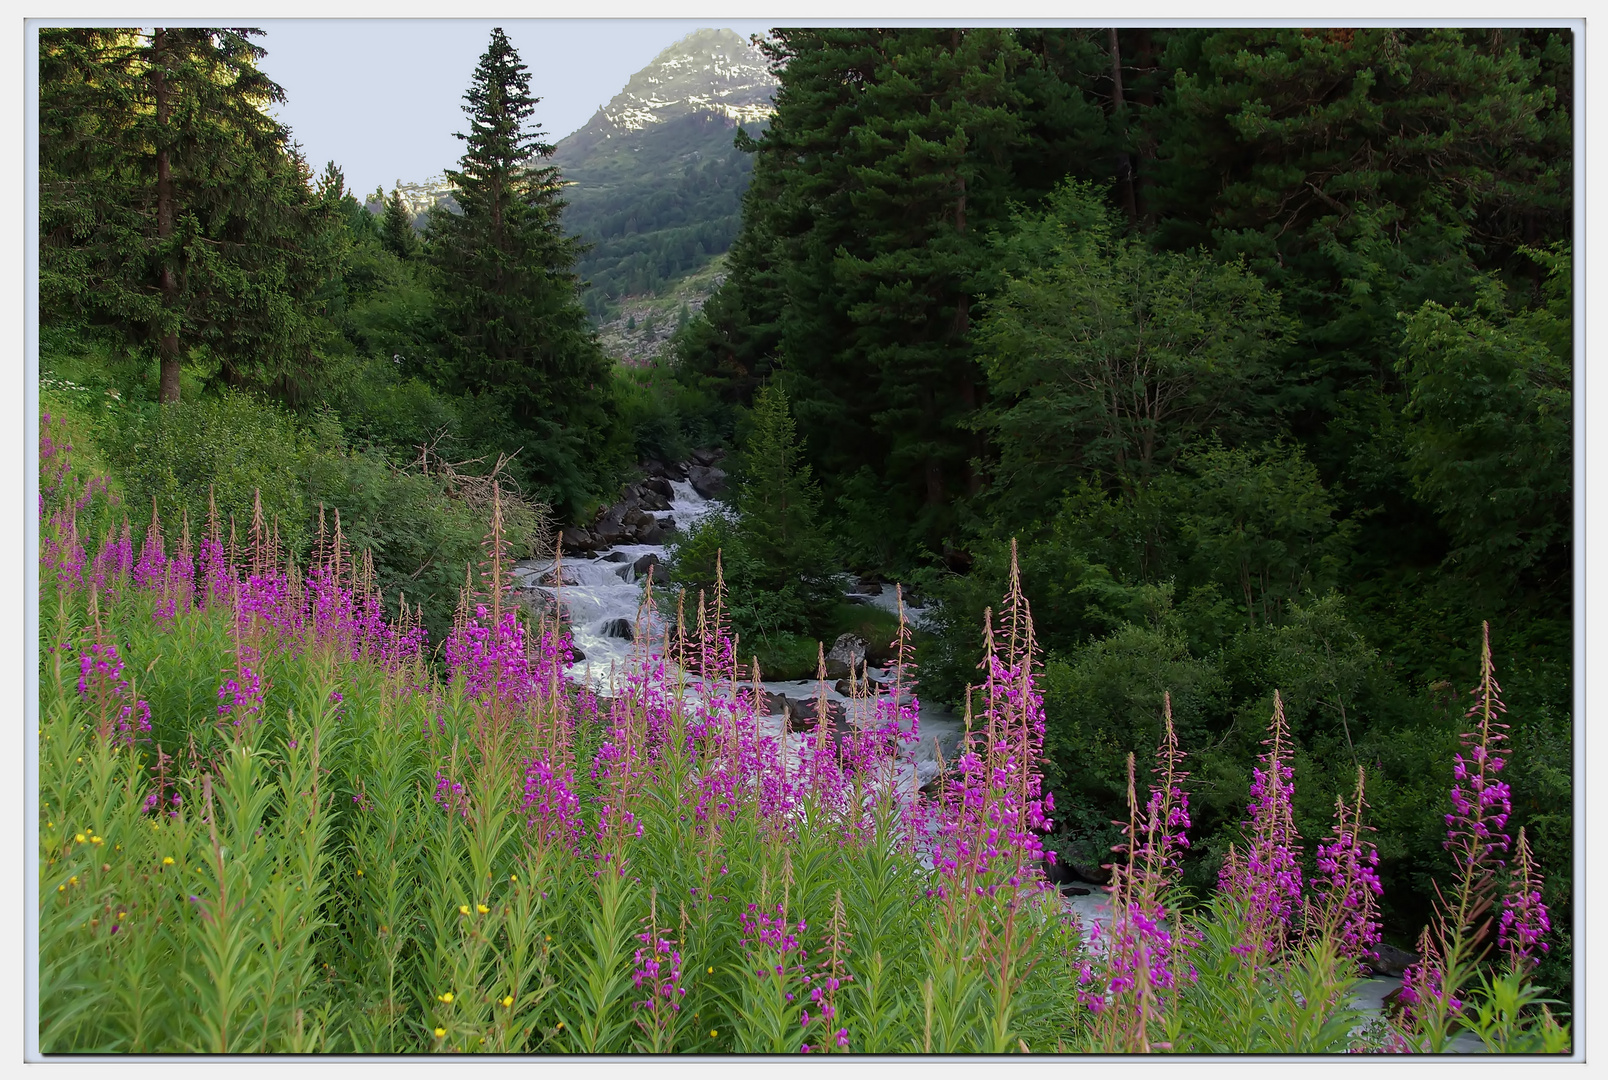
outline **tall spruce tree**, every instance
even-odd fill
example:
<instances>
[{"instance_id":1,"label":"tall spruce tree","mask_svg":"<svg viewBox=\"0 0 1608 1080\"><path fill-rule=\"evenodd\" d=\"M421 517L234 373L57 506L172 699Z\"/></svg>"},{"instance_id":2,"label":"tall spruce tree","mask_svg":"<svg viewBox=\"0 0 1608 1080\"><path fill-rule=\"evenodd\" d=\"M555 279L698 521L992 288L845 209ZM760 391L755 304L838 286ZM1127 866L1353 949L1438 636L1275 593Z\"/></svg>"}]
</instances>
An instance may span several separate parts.
<instances>
[{"instance_id":1,"label":"tall spruce tree","mask_svg":"<svg viewBox=\"0 0 1608 1080\"><path fill-rule=\"evenodd\" d=\"M310 174L283 128L263 110L285 93L256 66L266 52L251 41L258 29L157 28L151 31L78 28L40 30L41 316L94 324L112 333L130 354L159 361L161 401L178 401L181 368L187 358L207 354L224 382L266 388L293 399L306 388L320 334L313 297L328 276L330 247L308 239L324 229L327 206L309 191Z\"/></svg>"},{"instance_id":2,"label":"tall spruce tree","mask_svg":"<svg viewBox=\"0 0 1608 1080\"><path fill-rule=\"evenodd\" d=\"M440 280L440 313L452 341L452 358L444 380L456 390L501 396L517 425L541 437L528 443L525 461L535 463L540 480L572 487L601 449L613 425L608 364L578 300L578 280L572 269L580 245L561 228L562 182L556 168L541 163L554 152L532 120L537 99L530 95L528 70L500 28L494 29L465 97L470 124L459 169L447 171L461 214L433 207L428 226L428 254Z\"/></svg>"},{"instance_id":3,"label":"tall spruce tree","mask_svg":"<svg viewBox=\"0 0 1608 1080\"><path fill-rule=\"evenodd\" d=\"M419 254L420 244L413 223L413 218L401 198L399 190L394 188L390 196L386 199L381 225L381 234L383 246L399 258L410 259Z\"/></svg>"},{"instance_id":4,"label":"tall spruce tree","mask_svg":"<svg viewBox=\"0 0 1608 1080\"><path fill-rule=\"evenodd\" d=\"M967 423L985 398L984 377L972 354L972 308L991 280L988 231L1008 221L1011 202L1037 200L1109 138L1107 121L1077 85L1091 49L1082 37L991 29L920 29L780 29L766 46L781 81L770 128L753 146L758 158L728 281L688 331L678 352L685 374L750 388L777 366L809 441L810 458L836 501L864 465L872 474L859 525L885 537L888 517L913 523L910 545L936 547L955 530L954 502L976 492L979 479L971 464L985 449ZM1095 175L1109 174L1109 160L1095 159Z\"/></svg>"}]
</instances>

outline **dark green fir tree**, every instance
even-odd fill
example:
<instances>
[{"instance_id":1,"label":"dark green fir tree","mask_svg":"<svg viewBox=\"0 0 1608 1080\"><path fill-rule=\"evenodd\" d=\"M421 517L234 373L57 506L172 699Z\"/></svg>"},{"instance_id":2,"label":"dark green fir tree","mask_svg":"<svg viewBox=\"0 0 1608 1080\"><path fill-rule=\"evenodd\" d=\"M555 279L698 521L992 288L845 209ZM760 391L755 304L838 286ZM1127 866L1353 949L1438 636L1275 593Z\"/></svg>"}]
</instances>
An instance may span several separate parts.
<instances>
[{"instance_id":1,"label":"dark green fir tree","mask_svg":"<svg viewBox=\"0 0 1608 1080\"><path fill-rule=\"evenodd\" d=\"M250 40L261 30L161 26L152 30L73 28L40 30L40 172L41 318L96 326L134 359L158 362L160 400L178 402L181 368L188 358L206 354L221 382L265 389L291 400L303 395L317 364L314 351L321 336L315 297L330 275L329 204L310 191L311 175L285 130L264 109L285 95L257 66L265 51Z\"/></svg>"},{"instance_id":2,"label":"dark green fir tree","mask_svg":"<svg viewBox=\"0 0 1608 1080\"><path fill-rule=\"evenodd\" d=\"M381 234L384 247L399 258L411 259L420 252L420 243L413 225L413 219L402 199L399 190L395 189L386 200L381 225Z\"/></svg>"},{"instance_id":3,"label":"dark green fir tree","mask_svg":"<svg viewBox=\"0 0 1608 1080\"><path fill-rule=\"evenodd\" d=\"M440 283L440 313L450 339L451 357L443 380L455 390L501 397L512 420L530 436L523 459L535 478L563 503L577 499L612 427L609 366L578 299L578 280L572 269L580 247L562 228L561 179L555 167L543 163L554 151L532 119L537 99L530 95L530 73L501 29L494 29L465 98L470 130L457 136L467 144L459 168L447 172L462 213L431 209L428 251Z\"/></svg>"}]
</instances>

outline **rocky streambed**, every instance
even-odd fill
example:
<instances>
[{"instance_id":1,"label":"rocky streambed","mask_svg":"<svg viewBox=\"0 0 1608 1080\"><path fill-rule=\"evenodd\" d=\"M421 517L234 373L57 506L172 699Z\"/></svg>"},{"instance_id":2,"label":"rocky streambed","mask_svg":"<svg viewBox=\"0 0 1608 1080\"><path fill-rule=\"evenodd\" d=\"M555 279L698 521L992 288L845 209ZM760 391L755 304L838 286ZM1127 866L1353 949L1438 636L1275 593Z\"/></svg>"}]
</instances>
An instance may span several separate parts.
<instances>
[{"instance_id":1,"label":"rocky streambed","mask_svg":"<svg viewBox=\"0 0 1608 1080\"><path fill-rule=\"evenodd\" d=\"M639 633L659 639L665 628L658 613L642 609L644 585L650 570L667 562L669 540L721 506L727 480L720 451L698 451L685 463L645 462L643 479L628 486L618 501L599 512L588 527L568 526L561 533L561 559L522 559L513 567L513 582L527 605L539 611L562 607L578 652L569 676L607 695L625 672ZM957 754L964 724L948 707L920 704L918 737L895 783L910 794L938 776L940 758L951 761ZM823 689L812 680L764 682L766 716L761 723L773 734L791 730L789 753L802 753L806 728L815 726L814 699ZM823 692L835 722L853 715L846 675L851 667L877 682L891 682L892 672L865 663L865 642L838 639L828 658L830 679ZM846 598L891 610L897 603L893 589L844 577ZM919 626L924 610L913 606L906 614Z\"/></svg>"}]
</instances>

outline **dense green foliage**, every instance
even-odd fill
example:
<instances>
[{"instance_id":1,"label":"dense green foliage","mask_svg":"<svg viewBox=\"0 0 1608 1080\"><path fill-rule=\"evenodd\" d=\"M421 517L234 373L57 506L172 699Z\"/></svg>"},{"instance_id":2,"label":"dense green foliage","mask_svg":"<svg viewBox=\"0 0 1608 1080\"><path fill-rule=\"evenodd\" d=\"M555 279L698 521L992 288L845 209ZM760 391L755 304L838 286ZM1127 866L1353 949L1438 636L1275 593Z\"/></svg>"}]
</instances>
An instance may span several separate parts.
<instances>
[{"instance_id":1,"label":"dense green foliage","mask_svg":"<svg viewBox=\"0 0 1608 1080\"><path fill-rule=\"evenodd\" d=\"M1516 770L1542 797L1515 810L1534 836L1561 928L1570 897L1568 828L1571 672L1571 40L1564 30L780 30L769 48L781 81L771 128L751 146L756 164L726 282L677 340L678 379L743 404L769 381L788 387L823 496L823 515L853 568L913 580L937 603L923 689L958 703L975 675L982 612L1004 585L1009 538L1020 540L1023 581L1047 652L1048 782L1057 795L1060 846L1097 865L1121 806L1123 755L1153 744L1163 690L1171 690L1184 749L1200 758L1202 832L1185 870L1196 886L1212 882L1247 795L1238 775L1274 689L1289 703L1300 768L1342 783L1345 770L1369 765L1386 886L1387 931L1406 944L1427 913L1425 876L1447 859L1439 840L1441 802L1425 766L1450 745L1476 660L1471 633L1489 617L1499 666L1525 673L1513 710ZM1296 810L1309 837L1328 807L1317 801Z\"/></svg>"},{"instance_id":2,"label":"dense green foliage","mask_svg":"<svg viewBox=\"0 0 1608 1080\"><path fill-rule=\"evenodd\" d=\"M212 379L232 385L268 388L289 399L306 396L324 330L308 302L333 268L328 203L310 191L306 166L288 145L288 132L263 110L285 94L255 66L265 51L249 40L261 31L160 27L152 32L87 28L40 30L40 175L41 303L48 313L110 332L123 352L161 364L163 401L178 401L181 365L198 363Z\"/></svg>"}]
</instances>

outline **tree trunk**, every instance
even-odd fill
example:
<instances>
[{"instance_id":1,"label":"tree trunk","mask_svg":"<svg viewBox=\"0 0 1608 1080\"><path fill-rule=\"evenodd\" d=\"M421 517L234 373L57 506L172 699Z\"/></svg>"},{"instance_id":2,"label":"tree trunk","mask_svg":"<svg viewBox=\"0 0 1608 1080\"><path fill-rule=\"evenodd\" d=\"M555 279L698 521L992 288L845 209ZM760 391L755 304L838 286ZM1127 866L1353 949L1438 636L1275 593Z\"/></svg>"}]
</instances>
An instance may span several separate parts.
<instances>
[{"instance_id":1,"label":"tree trunk","mask_svg":"<svg viewBox=\"0 0 1608 1080\"><path fill-rule=\"evenodd\" d=\"M1125 105L1122 77L1121 53L1119 47L1117 30L1113 27L1109 31L1109 47L1111 66L1113 119L1118 129L1119 136L1126 140ZM1135 194L1132 157L1124 150L1120 150L1116 160L1116 170L1119 195L1130 224L1138 223L1138 211Z\"/></svg>"},{"instance_id":2,"label":"tree trunk","mask_svg":"<svg viewBox=\"0 0 1608 1080\"><path fill-rule=\"evenodd\" d=\"M174 199L168 141L165 129L171 114L170 96L164 73L166 36L164 28L157 28L153 35L153 53L152 76L155 104L155 118L158 129L156 144L157 233L160 245L165 247L172 235L174 226ZM164 404L179 403L181 361L177 332L168 329L158 340L160 363L159 401ZM176 307L178 287L169 252L163 252L159 277L164 309Z\"/></svg>"}]
</instances>

